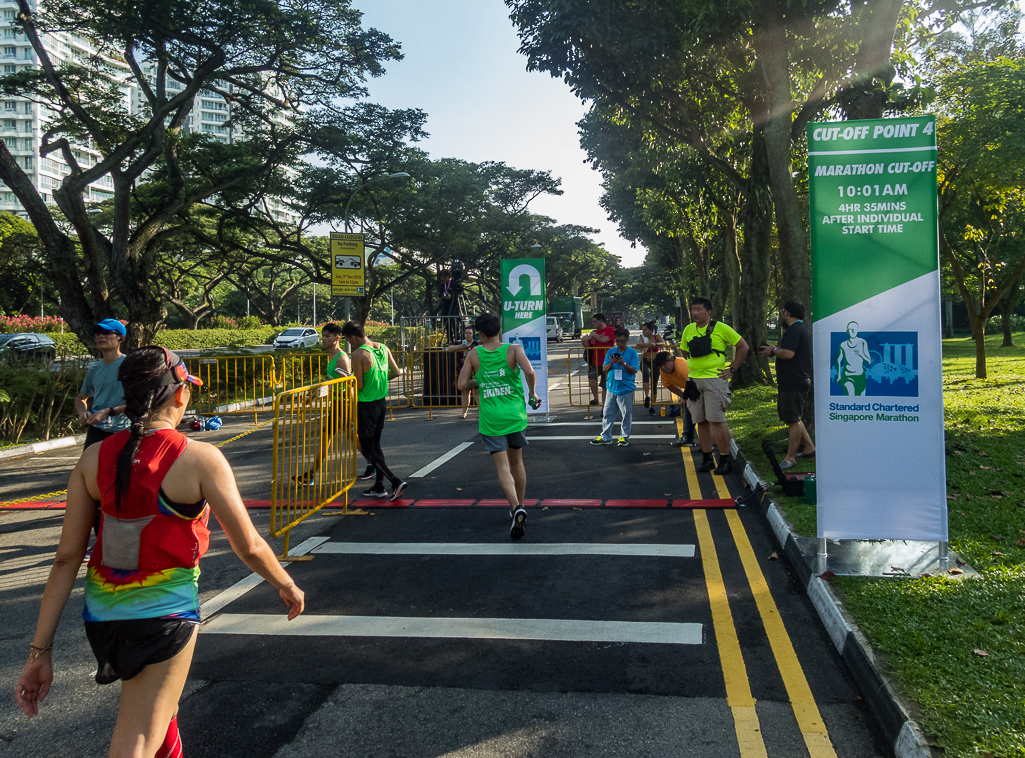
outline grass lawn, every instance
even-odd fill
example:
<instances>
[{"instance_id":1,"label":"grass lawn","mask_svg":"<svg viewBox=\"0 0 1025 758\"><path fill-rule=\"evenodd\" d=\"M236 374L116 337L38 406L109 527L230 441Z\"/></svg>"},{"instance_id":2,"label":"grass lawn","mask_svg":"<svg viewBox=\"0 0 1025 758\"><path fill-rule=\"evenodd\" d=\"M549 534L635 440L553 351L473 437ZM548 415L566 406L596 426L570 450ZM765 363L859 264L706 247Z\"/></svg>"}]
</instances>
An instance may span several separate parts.
<instances>
[{"instance_id":1,"label":"grass lawn","mask_svg":"<svg viewBox=\"0 0 1025 758\"><path fill-rule=\"evenodd\" d=\"M991 756L1025 758L1025 346L1025 334L1016 334L1016 348L1001 348L999 335L987 339L988 380L974 379L974 342L961 339L944 341L944 369L947 488L951 547L981 573L979 580L957 581L943 577L920 579L877 579L836 577L832 584L896 682L918 707L916 717L933 745L942 748L945 756ZM763 473L769 470L760 449L762 439L771 439L779 451L785 447L785 430L775 416L775 389L759 387L737 391L730 420L739 445ZM800 535L816 536L815 508L796 498L776 496L782 510ZM800 461L794 471L814 471L814 462Z\"/></svg>"}]
</instances>

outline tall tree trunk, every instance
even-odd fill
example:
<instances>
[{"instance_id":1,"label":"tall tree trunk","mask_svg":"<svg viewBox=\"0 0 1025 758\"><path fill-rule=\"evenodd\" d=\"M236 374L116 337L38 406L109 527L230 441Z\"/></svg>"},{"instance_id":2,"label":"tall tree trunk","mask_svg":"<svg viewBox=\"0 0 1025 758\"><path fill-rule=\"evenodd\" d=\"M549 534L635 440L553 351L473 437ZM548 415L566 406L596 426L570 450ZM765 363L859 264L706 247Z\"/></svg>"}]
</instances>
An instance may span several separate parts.
<instances>
[{"instance_id":1,"label":"tall tree trunk","mask_svg":"<svg viewBox=\"0 0 1025 758\"><path fill-rule=\"evenodd\" d=\"M793 179L792 166L793 148L791 134L793 103L790 85L789 58L785 29L779 21L772 18L754 34L754 43L765 88L766 106L763 128L767 167L774 207L784 294L784 299L793 298L805 304L811 302L811 281L807 239L804 222Z\"/></svg>"},{"instance_id":2,"label":"tall tree trunk","mask_svg":"<svg viewBox=\"0 0 1025 758\"><path fill-rule=\"evenodd\" d=\"M755 383L766 384L771 382L767 360L761 356L757 348L766 338L766 298L769 276L769 265L771 245L772 211L768 187L769 180L764 138L761 130L756 127L753 137L751 173L751 185L744 213L744 239L740 251L741 282L740 290L743 294L737 303L735 329L747 342L751 349L734 382L737 387Z\"/></svg>"}]
</instances>

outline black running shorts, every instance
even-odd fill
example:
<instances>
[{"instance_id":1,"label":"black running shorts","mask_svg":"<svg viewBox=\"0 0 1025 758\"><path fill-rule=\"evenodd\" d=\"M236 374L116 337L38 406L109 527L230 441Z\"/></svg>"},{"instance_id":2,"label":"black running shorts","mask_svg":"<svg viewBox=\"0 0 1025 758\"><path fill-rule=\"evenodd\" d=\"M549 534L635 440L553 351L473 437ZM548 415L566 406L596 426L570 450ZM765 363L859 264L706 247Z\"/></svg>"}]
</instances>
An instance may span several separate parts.
<instances>
[{"instance_id":1,"label":"black running shorts","mask_svg":"<svg viewBox=\"0 0 1025 758\"><path fill-rule=\"evenodd\" d=\"M169 660L182 651L192 638L198 622L179 619L149 619L85 622L86 634L98 663L95 679L98 684L110 684L118 679L127 680L137 675L145 666Z\"/></svg>"}]
</instances>

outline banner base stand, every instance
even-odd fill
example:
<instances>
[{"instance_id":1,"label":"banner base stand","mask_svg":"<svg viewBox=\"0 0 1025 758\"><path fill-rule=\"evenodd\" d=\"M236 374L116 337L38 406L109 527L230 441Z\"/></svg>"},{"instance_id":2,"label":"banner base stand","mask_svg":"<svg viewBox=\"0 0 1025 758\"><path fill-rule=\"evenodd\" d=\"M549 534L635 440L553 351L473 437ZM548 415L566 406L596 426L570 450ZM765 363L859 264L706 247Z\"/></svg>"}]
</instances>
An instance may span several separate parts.
<instances>
[{"instance_id":1,"label":"banner base stand","mask_svg":"<svg viewBox=\"0 0 1025 758\"><path fill-rule=\"evenodd\" d=\"M542 425L554 423L557 419L557 416L550 414L544 414L532 415L528 414L528 426Z\"/></svg>"},{"instance_id":2,"label":"banner base stand","mask_svg":"<svg viewBox=\"0 0 1025 758\"><path fill-rule=\"evenodd\" d=\"M827 540L823 538L797 537L796 543L809 565L814 567L818 576L828 571L835 575L910 578L916 578L924 574L937 575L948 575L950 570L957 570L956 578L978 576L977 572L950 550L948 543L927 542L904 540Z\"/></svg>"}]
</instances>

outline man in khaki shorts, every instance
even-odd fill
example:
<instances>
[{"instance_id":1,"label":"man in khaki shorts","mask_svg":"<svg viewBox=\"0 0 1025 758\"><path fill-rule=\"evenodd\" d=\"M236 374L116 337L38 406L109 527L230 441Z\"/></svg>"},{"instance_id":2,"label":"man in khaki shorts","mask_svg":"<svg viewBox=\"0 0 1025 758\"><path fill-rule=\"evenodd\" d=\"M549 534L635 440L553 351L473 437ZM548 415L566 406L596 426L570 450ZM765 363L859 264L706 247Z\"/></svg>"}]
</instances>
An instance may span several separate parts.
<instances>
[{"instance_id":1,"label":"man in khaki shorts","mask_svg":"<svg viewBox=\"0 0 1025 758\"><path fill-rule=\"evenodd\" d=\"M734 372L734 367L742 364L750 350L747 342L729 326L711 319L711 302L705 298L699 297L691 300L691 323L685 328L681 340L681 348L688 362L689 376L695 383L702 396L697 400L687 400L688 408L696 425L704 459L697 469L701 473L714 469L715 474L724 475L733 471L730 453L730 433L725 414L731 403L729 380ZM726 367L725 352L727 343L734 346L733 361ZM719 464L716 468L712 451L713 438L720 452Z\"/></svg>"}]
</instances>

